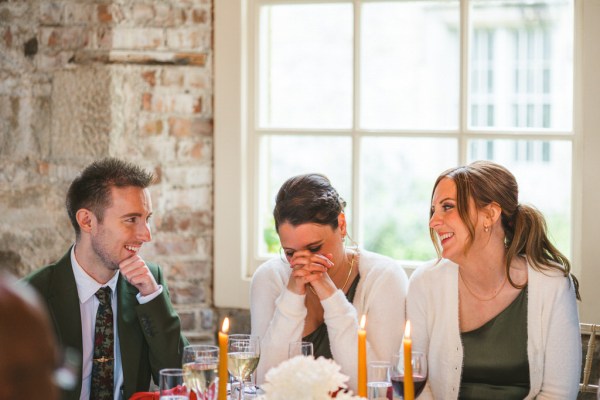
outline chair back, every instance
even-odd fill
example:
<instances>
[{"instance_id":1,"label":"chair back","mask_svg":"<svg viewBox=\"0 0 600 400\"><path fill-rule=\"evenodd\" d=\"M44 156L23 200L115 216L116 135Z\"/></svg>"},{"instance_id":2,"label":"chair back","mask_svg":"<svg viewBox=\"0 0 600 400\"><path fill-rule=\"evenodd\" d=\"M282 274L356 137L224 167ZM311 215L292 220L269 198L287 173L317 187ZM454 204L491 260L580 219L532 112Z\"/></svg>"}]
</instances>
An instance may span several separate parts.
<instances>
[{"instance_id":1,"label":"chair back","mask_svg":"<svg viewBox=\"0 0 600 400\"><path fill-rule=\"evenodd\" d=\"M600 324L591 324L581 323L580 328L583 341L583 349L585 349L586 347L585 343L587 338L587 348L584 354L584 363L579 393L596 393L599 389L598 383L600 371L600 347L597 348L597 339L600 334Z\"/></svg>"}]
</instances>

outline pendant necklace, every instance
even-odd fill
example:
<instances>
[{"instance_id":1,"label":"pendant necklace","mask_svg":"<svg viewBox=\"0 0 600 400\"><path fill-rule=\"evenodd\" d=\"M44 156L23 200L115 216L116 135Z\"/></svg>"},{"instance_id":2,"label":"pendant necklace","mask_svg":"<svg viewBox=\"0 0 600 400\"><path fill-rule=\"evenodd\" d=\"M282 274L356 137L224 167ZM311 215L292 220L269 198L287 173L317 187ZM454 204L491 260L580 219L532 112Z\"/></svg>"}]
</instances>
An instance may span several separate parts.
<instances>
[{"instance_id":1,"label":"pendant necklace","mask_svg":"<svg viewBox=\"0 0 600 400\"><path fill-rule=\"evenodd\" d=\"M481 301L487 302L492 300L496 298L502 290L506 283L508 279L508 275L506 273L502 283L493 296L489 298L482 298L475 294L464 279L460 269L459 267L459 275L461 280L466 288L472 296Z\"/></svg>"}]
</instances>

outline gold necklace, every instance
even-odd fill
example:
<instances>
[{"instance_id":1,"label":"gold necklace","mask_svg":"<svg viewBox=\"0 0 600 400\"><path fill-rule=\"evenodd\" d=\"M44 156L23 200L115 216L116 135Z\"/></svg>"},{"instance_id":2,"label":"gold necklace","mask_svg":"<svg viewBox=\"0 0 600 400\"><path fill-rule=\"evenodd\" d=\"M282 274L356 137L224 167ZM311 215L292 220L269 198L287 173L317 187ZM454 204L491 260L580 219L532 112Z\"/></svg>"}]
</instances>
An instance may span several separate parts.
<instances>
[{"instance_id":1,"label":"gold necklace","mask_svg":"<svg viewBox=\"0 0 600 400\"><path fill-rule=\"evenodd\" d=\"M353 266L357 255L358 249L357 252L353 253L352 259L350 265L349 271L347 276L342 287L340 288L343 292L348 282L353 270ZM309 284L308 287L313 293L313 294L317 295L317 294L313 287Z\"/></svg>"},{"instance_id":2,"label":"gold necklace","mask_svg":"<svg viewBox=\"0 0 600 400\"><path fill-rule=\"evenodd\" d=\"M496 298L502 290L506 283L509 276L506 273L504 279L501 285L497 290L495 294L491 297L486 299L480 297L473 292L467 283L464 279L461 272L460 267L459 270L459 274L460 278L464 285L472 296L481 301L490 301Z\"/></svg>"}]
</instances>

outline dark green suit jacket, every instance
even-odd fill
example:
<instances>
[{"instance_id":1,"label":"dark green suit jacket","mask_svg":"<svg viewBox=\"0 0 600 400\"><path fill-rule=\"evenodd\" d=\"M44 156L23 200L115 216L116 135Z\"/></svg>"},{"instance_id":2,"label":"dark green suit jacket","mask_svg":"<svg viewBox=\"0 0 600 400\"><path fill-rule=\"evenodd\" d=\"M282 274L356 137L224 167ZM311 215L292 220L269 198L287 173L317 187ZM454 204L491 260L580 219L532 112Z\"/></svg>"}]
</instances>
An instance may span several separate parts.
<instances>
[{"instance_id":1,"label":"dark green suit jacket","mask_svg":"<svg viewBox=\"0 0 600 400\"><path fill-rule=\"evenodd\" d=\"M180 320L173 308L162 272L158 265L146 262L158 284L163 285L163 291L161 295L146 304L139 304L136 297L138 290L120 276L117 283L117 308L118 328L123 376L123 398L128 399L135 391L148 391L151 377L158 383L158 371L163 368L181 368L183 347L188 343L181 333ZM46 302L50 316L60 345L78 350L81 365L82 341L81 318L77 288L72 269L69 250L60 260L37 271L25 278L39 292ZM79 399L81 391L81 378L73 391L65 394L64 399Z\"/></svg>"}]
</instances>

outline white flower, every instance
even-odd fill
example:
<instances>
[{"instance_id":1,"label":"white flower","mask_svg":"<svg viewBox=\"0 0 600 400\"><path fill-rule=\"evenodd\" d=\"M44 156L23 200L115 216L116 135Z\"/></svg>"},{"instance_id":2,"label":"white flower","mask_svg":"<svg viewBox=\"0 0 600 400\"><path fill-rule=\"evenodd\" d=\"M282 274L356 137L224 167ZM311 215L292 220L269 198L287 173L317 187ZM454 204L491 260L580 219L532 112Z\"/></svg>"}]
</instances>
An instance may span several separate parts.
<instances>
[{"instance_id":1,"label":"white flower","mask_svg":"<svg viewBox=\"0 0 600 400\"><path fill-rule=\"evenodd\" d=\"M331 400L331 393L347 387L345 382L350 378L340 373L340 366L331 360L321 357L317 358L302 356L297 356L284 362L268 371L265 377L266 383L262 386L266 394L259 399L266 400ZM335 399L344 400L357 400L360 398L348 393L343 393L340 390Z\"/></svg>"}]
</instances>

